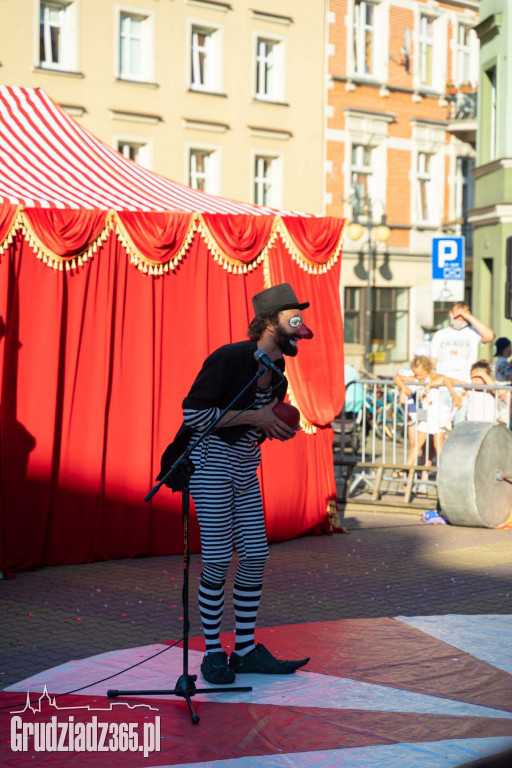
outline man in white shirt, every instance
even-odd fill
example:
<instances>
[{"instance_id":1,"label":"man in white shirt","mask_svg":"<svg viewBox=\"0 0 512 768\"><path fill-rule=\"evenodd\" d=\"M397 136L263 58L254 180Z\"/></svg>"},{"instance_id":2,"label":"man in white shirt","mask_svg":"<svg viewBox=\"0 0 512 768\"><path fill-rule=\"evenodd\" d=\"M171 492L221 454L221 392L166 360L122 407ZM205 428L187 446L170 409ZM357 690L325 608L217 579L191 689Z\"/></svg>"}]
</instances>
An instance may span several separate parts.
<instances>
[{"instance_id":1,"label":"man in white shirt","mask_svg":"<svg viewBox=\"0 0 512 768\"><path fill-rule=\"evenodd\" d=\"M494 338L493 330L471 314L469 307L465 302L456 302L448 313L450 325L436 332L432 338L430 354L432 363L435 371L446 376L470 383L471 379L471 367L478 359L479 345L492 342ZM454 424L466 418L466 412L467 404L455 414Z\"/></svg>"}]
</instances>

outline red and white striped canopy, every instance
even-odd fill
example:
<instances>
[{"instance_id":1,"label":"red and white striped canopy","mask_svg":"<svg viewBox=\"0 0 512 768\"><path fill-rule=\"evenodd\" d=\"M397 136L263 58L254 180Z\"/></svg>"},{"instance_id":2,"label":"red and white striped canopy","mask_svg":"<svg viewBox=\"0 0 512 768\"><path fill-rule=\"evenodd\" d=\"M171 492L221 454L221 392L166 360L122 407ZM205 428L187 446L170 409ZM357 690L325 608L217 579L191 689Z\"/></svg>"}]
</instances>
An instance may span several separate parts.
<instances>
[{"instance_id":1,"label":"red and white striped canopy","mask_svg":"<svg viewBox=\"0 0 512 768\"><path fill-rule=\"evenodd\" d=\"M192 189L147 170L127 159L79 125L42 90L0 85L0 202L16 203L27 207L120 210L135 211L164 211L173 210L206 213L268 215L282 214L295 215L290 213L213 196Z\"/></svg>"}]
</instances>

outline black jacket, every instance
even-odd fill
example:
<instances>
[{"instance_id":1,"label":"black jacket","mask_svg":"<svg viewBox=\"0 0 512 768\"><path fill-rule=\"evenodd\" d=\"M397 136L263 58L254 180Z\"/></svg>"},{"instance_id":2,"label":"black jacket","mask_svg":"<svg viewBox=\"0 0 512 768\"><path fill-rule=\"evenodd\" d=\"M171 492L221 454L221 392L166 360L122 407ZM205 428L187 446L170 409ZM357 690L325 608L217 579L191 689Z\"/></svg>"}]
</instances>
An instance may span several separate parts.
<instances>
[{"instance_id":1,"label":"black jacket","mask_svg":"<svg viewBox=\"0 0 512 768\"><path fill-rule=\"evenodd\" d=\"M257 371L258 363L254 358L254 352L258 349L255 341L243 341L222 346L213 352L205 361L182 405L183 409L205 409L216 407L224 410L247 384ZM187 448L193 431L183 423L172 442L167 448L161 458L161 470L156 480L161 479ZM220 428L214 433L223 441L231 446L250 429L250 425L242 425ZM241 410L255 402L257 384L256 380L233 406L233 410ZM181 472L173 472L165 483L174 490L181 490ZM287 388L286 377L277 388L274 393L277 398L283 401ZM274 363L284 371L285 365L282 358ZM276 385L278 381L277 373L273 373L272 386Z\"/></svg>"}]
</instances>

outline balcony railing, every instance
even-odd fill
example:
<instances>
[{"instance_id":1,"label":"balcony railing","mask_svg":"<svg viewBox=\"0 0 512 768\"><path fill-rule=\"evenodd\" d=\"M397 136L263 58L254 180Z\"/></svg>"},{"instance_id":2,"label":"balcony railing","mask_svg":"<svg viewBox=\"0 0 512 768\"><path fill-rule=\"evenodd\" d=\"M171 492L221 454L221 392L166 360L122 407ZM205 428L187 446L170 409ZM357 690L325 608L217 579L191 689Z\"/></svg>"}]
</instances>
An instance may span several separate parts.
<instances>
[{"instance_id":1,"label":"balcony railing","mask_svg":"<svg viewBox=\"0 0 512 768\"><path fill-rule=\"evenodd\" d=\"M469 91L465 90L459 90L452 96L451 111L450 118L453 120L472 120L476 119L477 111L477 91L473 90Z\"/></svg>"}]
</instances>

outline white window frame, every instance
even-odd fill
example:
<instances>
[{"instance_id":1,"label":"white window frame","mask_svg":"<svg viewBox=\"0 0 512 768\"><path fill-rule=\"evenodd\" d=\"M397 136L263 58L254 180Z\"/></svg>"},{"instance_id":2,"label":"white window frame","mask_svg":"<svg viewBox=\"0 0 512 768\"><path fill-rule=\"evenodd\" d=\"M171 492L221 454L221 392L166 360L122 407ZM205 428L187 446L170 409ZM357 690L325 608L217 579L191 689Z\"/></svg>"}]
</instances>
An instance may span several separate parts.
<instances>
[{"instance_id":1,"label":"white window frame","mask_svg":"<svg viewBox=\"0 0 512 768\"><path fill-rule=\"evenodd\" d=\"M456 37L454 41L455 53L455 63L454 82L459 84L468 83L477 84L479 77L479 43L478 38L474 29L466 20L460 20L456 25ZM460 38L463 30L467 31L468 35L468 40L466 44L462 44ZM467 59L467 66L465 69L462 64L462 59Z\"/></svg>"},{"instance_id":2,"label":"white window frame","mask_svg":"<svg viewBox=\"0 0 512 768\"><path fill-rule=\"evenodd\" d=\"M155 35L154 12L145 8L116 4L115 9L115 19L116 41L114 49L116 59L115 70L117 79L136 82L154 82L155 74ZM122 49L121 35L122 37L121 20L123 15L130 16L141 20L141 67L139 72L123 71L121 59Z\"/></svg>"},{"instance_id":3,"label":"white window frame","mask_svg":"<svg viewBox=\"0 0 512 768\"><path fill-rule=\"evenodd\" d=\"M199 189L199 187L193 185L191 176L192 158L194 153L202 153L207 159L207 169L204 175L205 186L203 191L208 194L212 194L216 195L221 194L221 179L222 155L220 146L193 142L188 142L185 147L185 165L184 178L185 184L193 189Z\"/></svg>"},{"instance_id":4,"label":"white window frame","mask_svg":"<svg viewBox=\"0 0 512 768\"><path fill-rule=\"evenodd\" d=\"M273 208L282 208L283 184L283 160L281 152L274 152L266 150L253 150L251 154L251 175L250 173L252 191L250 199L256 204ZM266 159L271 161L271 171L269 177L257 175L261 172L261 165L257 161ZM267 201L263 201L262 186L265 182L270 184L270 195Z\"/></svg>"},{"instance_id":5,"label":"white window frame","mask_svg":"<svg viewBox=\"0 0 512 768\"><path fill-rule=\"evenodd\" d=\"M373 2L366 0L355 0L354 5L354 13L352 39L354 70L354 74L358 76L375 78L376 66L376 34L375 36L377 9ZM366 35L367 30L371 30L371 70L368 72L364 72ZM366 20L366 11L371 9L373 17L373 21L372 25L367 25ZM360 13L356 12L359 7Z\"/></svg>"},{"instance_id":6,"label":"white window frame","mask_svg":"<svg viewBox=\"0 0 512 768\"><path fill-rule=\"evenodd\" d=\"M371 200L373 217L376 222L385 211L387 191L387 153L389 124L393 121L393 116L384 114L380 115L357 109L351 110L347 108L345 112L345 125L346 139L344 143L345 154L342 169L344 184L343 190L344 204L344 215L351 218L353 214L353 185L352 172L357 169L360 165L352 166L352 148L358 145L365 146L371 149L370 165L361 167L363 173L367 168L371 168L371 180L369 184L369 196ZM362 213L361 222L367 218Z\"/></svg>"},{"instance_id":7,"label":"white window frame","mask_svg":"<svg viewBox=\"0 0 512 768\"><path fill-rule=\"evenodd\" d=\"M357 212L358 218L366 218L368 213L368 200L373 201L374 185L374 147L372 144L359 142L354 140L351 144L350 153L350 175L352 215L355 219L356 211L355 205L358 200L355 192L354 175L365 175L366 179L367 200L361 200L362 207ZM369 163L365 164L364 156L365 152L369 152ZM356 162L353 161L353 155L355 149L356 151Z\"/></svg>"},{"instance_id":8,"label":"white window frame","mask_svg":"<svg viewBox=\"0 0 512 768\"><path fill-rule=\"evenodd\" d=\"M428 224L432 223L433 217L433 191L432 162L433 158L432 153L422 151L418 151L416 155L415 186L416 220L418 224ZM422 205L422 189L424 185L425 191L426 216L423 216ZM422 162L422 158L429 162Z\"/></svg>"},{"instance_id":9,"label":"white window frame","mask_svg":"<svg viewBox=\"0 0 512 768\"><path fill-rule=\"evenodd\" d=\"M35 26L36 36L36 66L46 69L66 71L73 71L78 69L79 57L79 38L78 31L79 9L79 0L37 0L35 7L37 22ZM41 13L44 7L48 8L52 7L58 9L62 14L61 37L61 59L57 62L41 59L41 47L40 43L41 29ZM51 52L51 40L49 29L46 25L48 18L45 24L45 48Z\"/></svg>"},{"instance_id":10,"label":"white window frame","mask_svg":"<svg viewBox=\"0 0 512 768\"><path fill-rule=\"evenodd\" d=\"M442 15L438 12L421 3L416 3L415 14L414 48L416 52L414 77L415 87L422 91L432 91L438 93L444 93L446 83L447 51L447 14ZM425 82L426 46L431 47L431 83ZM432 23L432 36L424 35L423 29L422 19L429 19Z\"/></svg>"},{"instance_id":11,"label":"white window frame","mask_svg":"<svg viewBox=\"0 0 512 768\"><path fill-rule=\"evenodd\" d=\"M468 25L460 23L457 26L456 53L456 82L461 83L470 81L471 69L471 56L470 33L470 29ZM467 33L468 39L465 44L460 38Z\"/></svg>"},{"instance_id":12,"label":"white window frame","mask_svg":"<svg viewBox=\"0 0 512 768\"><path fill-rule=\"evenodd\" d=\"M360 80L368 80L386 83L388 79L389 20L387 15L389 11L388 4L380 0L362 0L361 4L365 9L370 6L373 10L372 39L372 72L364 73L364 49L366 24L356 24L356 0L350 0L347 15L345 19L347 33L346 56L346 62L348 77ZM357 47L358 54L353 51Z\"/></svg>"},{"instance_id":13,"label":"white window frame","mask_svg":"<svg viewBox=\"0 0 512 768\"><path fill-rule=\"evenodd\" d=\"M434 58L435 26L436 18L429 14L421 12L419 16L418 45L419 81L422 87L433 89L435 83ZM427 82L427 74L425 70L428 62L426 54L428 48L430 48L430 82ZM427 23L431 22L432 26L432 35L425 34L423 28L423 22Z\"/></svg>"},{"instance_id":14,"label":"white window frame","mask_svg":"<svg viewBox=\"0 0 512 768\"><path fill-rule=\"evenodd\" d=\"M187 66L189 85L190 90L201 92L210 92L217 93L222 91L223 85L223 26L199 19L188 19L188 27ZM196 76L199 67L198 52L195 48L195 35L200 32L206 33L207 37L205 48L206 59L204 83L199 82Z\"/></svg>"},{"instance_id":15,"label":"white window frame","mask_svg":"<svg viewBox=\"0 0 512 768\"><path fill-rule=\"evenodd\" d=\"M254 75L253 79L254 87L254 98L258 100L277 102L281 102L285 100L286 43L285 38L267 34L268 33L256 32L254 36ZM265 66L265 61L260 52L260 43L268 43L271 47L271 56L267 58L271 70L270 79L270 86L267 92L258 88L259 75Z\"/></svg>"},{"instance_id":16,"label":"white window frame","mask_svg":"<svg viewBox=\"0 0 512 768\"><path fill-rule=\"evenodd\" d=\"M115 134L112 139L112 146L125 157L131 159L128 153L122 150L121 145L125 145L137 148L137 156L134 160L137 164L149 170L153 169L153 140L151 137L129 134Z\"/></svg>"}]
</instances>

